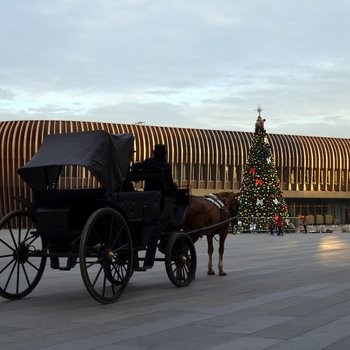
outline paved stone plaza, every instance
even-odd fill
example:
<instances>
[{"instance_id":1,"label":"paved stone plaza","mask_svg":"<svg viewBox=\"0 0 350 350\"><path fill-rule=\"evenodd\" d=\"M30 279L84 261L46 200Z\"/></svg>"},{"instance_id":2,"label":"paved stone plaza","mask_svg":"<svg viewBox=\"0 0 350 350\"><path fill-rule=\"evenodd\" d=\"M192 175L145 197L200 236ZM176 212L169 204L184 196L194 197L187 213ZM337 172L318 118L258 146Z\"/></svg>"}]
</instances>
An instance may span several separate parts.
<instances>
[{"instance_id":1,"label":"paved stone plaza","mask_svg":"<svg viewBox=\"0 0 350 350\"><path fill-rule=\"evenodd\" d=\"M228 277L206 276L206 240L201 240L196 244L198 259L197 277L187 288L175 288L168 279L163 263L159 262L151 271L134 273L126 291L117 303L110 305L98 305L86 291L81 278L79 268L66 272L47 269L37 288L25 299L12 302L0 299L0 349L48 349L52 350L65 349L123 349L128 350L165 349L256 350L267 349L350 350L350 233L334 233L330 234L288 234L282 237L271 236L264 234L245 234L227 237L224 265Z\"/></svg>"}]
</instances>

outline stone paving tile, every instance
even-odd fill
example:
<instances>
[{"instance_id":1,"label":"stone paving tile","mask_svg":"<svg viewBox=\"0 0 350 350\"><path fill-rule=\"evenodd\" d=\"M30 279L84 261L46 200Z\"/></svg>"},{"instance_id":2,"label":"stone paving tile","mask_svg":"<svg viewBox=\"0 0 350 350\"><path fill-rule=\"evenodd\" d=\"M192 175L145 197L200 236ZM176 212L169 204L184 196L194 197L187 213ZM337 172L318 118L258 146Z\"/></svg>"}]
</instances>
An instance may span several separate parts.
<instances>
[{"instance_id":1,"label":"stone paving tile","mask_svg":"<svg viewBox=\"0 0 350 350\"><path fill-rule=\"evenodd\" d=\"M205 239L196 243L198 266L196 278L188 288L176 288L170 283L163 264L158 264L151 270L144 273L135 273L121 299L113 305L100 305L92 300L84 288L79 269L66 272L47 270L37 288L27 298L13 302L0 300L0 348L6 350L22 349L55 350L103 349L144 350L156 349L169 350L187 349L216 350L224 349L235 350L245 349L252 350L272 349L349 350L350 280L350 234L314 235L302 235L292 234L276 239L263 235L239 235L229 237L226 245L224 263L228 276L206 276L207 255Z\"/></svg>"},{"instance_id":2,"label":"stone paving tile","mask_svg":"<svg viewBox=\"0 0 350 350\"><path fill-rule=\"evenodd\" d=\"M304 293L305 296L318 297L325 297L337 294L341 291L343 291L347 289L349 289L349 287L347 287L345 288L338 285L333 285L328 287L327 287L317 290L310 292Z\"/></svg>"},{"instance_id":3,"label":"stone paving tile","mask_svg":"<svg viewBox=\"0 0 350 350\"><path fill-rule=\"evenodd\" d=\"M202 314L187 314L183 312L177 316L166 319L149 319L147 323L132 326L128 325L110 322L102 324L75 324L74 326L69 322L61 325L55 329L52 325L41 330L35 329L19 334L8 334L7 337L2 338L3 344L6 344L6 349L12 350L16 349L20 349L24 346L19 344L19 336L22 336L22 340L29 342L35 349L46 348L50 349L53 347L68 349L89 349L92 343L94 347L118 342L125 341L129 342L134 338L139 338L164 331L168 333L171 329L185 325L189 326L207 316Z\"/></svg>"},{"instance_id":4,"label":"stone paving tile","mask_svg":"<svg viewBox=\"0 0 350 350\"><path fill-rule=\"evenodd\" d=\"M323 315L328 315L328 316L332 315L335 317L343 317L347 315L350 315L350 301L346 301L344 302L340 302L327 308L323 309L318 312L318 314Z\"/></svg>"},{"instance_id":5,"label":"stone paving tile","mask_svg":"<svg viewBox=\"0 0 350 350\"><path fill-rule=\"evenodd\" d=\"M228 313L242 310L263 305L274 302L288 299L295 296L301 295L306 292L312 291L323 287L329 284L321 283L316 284L308 285L292 289L288 289L280 292L272 292L268 294L264 294L252 299L248 299L238 302L234 302L227 304L223 307L221 305L213 308L206 309L206 311L215 314L224 314Z\"/></svg>"},{"instance_id":6,"label":"stone paving tile","mask_svg":"<svg viewBox=\"0 0 350 350\"><path fill-rule=\"evenodd\" d=\"M300 318L295 318L283 323L255 332L253 336L264 338L271 338L288 340L301 335L312 330L330 323L335 321L340 317L336 316L318 315L313 314L308 316Z\"/></svg>"},{"instance_id":7,"label":"stone paving tile","mask_svg":"<svg viewBox=\"0 0 350 350\"><path fill-rule=\"evenodd\" d=\"M269 350L281 350L279 349L288 350L320 350L329 347L345 338L350 336L350 316L342 318L321 327L316 328L299 336L290 339L280 343L276 346L269 347Z\"/></svg>"},{"instance_id":8,"label":"stone paving tile","mask_svg":"<svg viewBox=\"0 0 350 350\"><path fill-rule=\"evenodd\" d=\"M284 317L269 315L263 315L252 318L239 322L237 322L229 326L224 327L222 330L226 332L244 334L248 335L270 327L283 324L292 319L292 318L288 317Z\"/></svg>"},{"instance_id":9,"label":"stone paving tile","mask_svg":"<svg viewBox=\"0 0 350 350\"><path fill-rule=\"evenodd\" d=\"M330 295L328 298L315 297L313 298L310 297L305 301L300 302L298 305L288 306L286 308L282 308L275 313L282 316L301 317L318 311L327 310L332 307L348 301L350 297L349 291L345 291L339 293ZM347 304L343 305L347 307Z\"/></svg>"},{"instance_id":10,"label":"stone paving tile","mask_svg":"<svg viewBox=\"0 0 350 350\"><path fill-rule=\"evenodd\" d=\"M348 336L329 346L328 346L322 350L349 350L350 348L350 336Z\"/></svg>"},{"instance_id":11,"label":"stone paving tile","mask_svg":"<svg viewBox=\"0 0 350 350\"><path fill-rule=\"evenodd\" d=\"M204 326L204 325L216 327L223 327L231 325L234 323L241 322L245 320L253 319L254 317L261 316L268 314L273 314L274 316L278 316L285 317L285 315L280 315L280 310L283 310L287 307L291 307L299 305L301 303L310 301L311 298L307 297L293 297L255 306L251 306L247 308L237 311L218 315L199 322ZM294 317L286 317L290 319Z\"/></svg>"},{"instance_id":12,"label":"stone paving tile","mask_svg":"<svg viewBox=\"0 0 350 350\"><path fill-rule=\"evenodd\" d=\"M211 347L210 350L262 350L267 349L273 345L280 343L280 340L274 339L269 339L250 337L241 337L239 338L234 340L217 346Z\"/></svg>"},{"instance_id":13,"label":"stone paving tile","mask_svg":"<svg viewBox=\"0 0 350 350\"><path fill-rule=\"evenodd\" d=\"M210 349L219 345L223 345L231 342L239 337L239 335L231 333L223 333L214 328L208 329L203 329L202 327L198 327L198 323L193 323L166 330L156 333L125 341L118 342L118 346L126 345L142 346L146 349L158 350L175 349L187 350L200 349Z\"/></svg>"}]
</instances>

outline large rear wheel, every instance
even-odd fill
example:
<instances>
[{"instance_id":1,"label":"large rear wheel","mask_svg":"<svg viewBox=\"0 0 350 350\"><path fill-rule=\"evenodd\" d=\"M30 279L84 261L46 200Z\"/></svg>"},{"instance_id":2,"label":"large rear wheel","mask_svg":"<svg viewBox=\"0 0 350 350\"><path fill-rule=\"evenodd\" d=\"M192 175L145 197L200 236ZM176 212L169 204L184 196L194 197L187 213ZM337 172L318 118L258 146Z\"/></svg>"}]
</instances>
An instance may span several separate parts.
<instances>
[{"instance_id":1,"label":"large rear wheel","mask_svg":"<svg viewBox=\"0 0 350 350\"><path fill-rule=\"evenodd\" d=\"M36 286L40 280L46 265L46 250L43 245L42 237L36 233L36 221L33 215L25 211L13 211L2 218L0 222L0 295L8 299L19 299L29 294Z\"/></svg>"},{"instance_id":2,"label":"large rear wheel","mask_svg":"<svg viewBox=\"0 0 350 350\"><path fill-rule=\"evenodd\" d=\"M90 295L97 301L104 304L115 302L121 295L125 289L128 283L132 273L133 246L131 236L128 225L122 215L112 208L101 208L93 213L89 218L84 227L82 234L80 246L80 268L83 281Z\"/></svg>"},{"instance_id":3,"label":"large rear wheel","mask_svg":"<svg viewBox=\"0 0 350 350\"><path fill-rule=\"evenodd\" d=\"M187 234L179 233L171 236L168 242L165 255L165 260L166 270L169 278L172 283L176 286L181 287L188 286L195 277L197 262L196 252L194 244L190 237Z\"/></svg>"}]
</instances>

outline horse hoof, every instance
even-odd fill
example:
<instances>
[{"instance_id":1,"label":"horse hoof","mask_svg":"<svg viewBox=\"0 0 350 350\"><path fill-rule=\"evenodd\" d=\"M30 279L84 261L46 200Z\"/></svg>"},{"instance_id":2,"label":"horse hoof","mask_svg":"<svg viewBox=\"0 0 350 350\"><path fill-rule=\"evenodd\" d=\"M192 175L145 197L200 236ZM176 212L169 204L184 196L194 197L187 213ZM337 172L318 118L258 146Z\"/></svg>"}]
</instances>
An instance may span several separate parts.
<instances>
[{"instance_id":1,"label":"horse hoof","mask_svg":"<svg viewBox=\"0 0 350 350\"><path fill-rule=\"evenodd\" d=\"M219 276L227 276L227 273L225 272L221 272L220 271Z\"/></svg>"},{"instance_id":2,"label":"horse hoof","mask_svg":"<svg viewBox=\"0 0 350 350\"><path fill-rule=\"evenodd\" d=\"M207 275L215 275L215 272L213 271L209 271L208 270Z\"/></svg>"}]
</instances>

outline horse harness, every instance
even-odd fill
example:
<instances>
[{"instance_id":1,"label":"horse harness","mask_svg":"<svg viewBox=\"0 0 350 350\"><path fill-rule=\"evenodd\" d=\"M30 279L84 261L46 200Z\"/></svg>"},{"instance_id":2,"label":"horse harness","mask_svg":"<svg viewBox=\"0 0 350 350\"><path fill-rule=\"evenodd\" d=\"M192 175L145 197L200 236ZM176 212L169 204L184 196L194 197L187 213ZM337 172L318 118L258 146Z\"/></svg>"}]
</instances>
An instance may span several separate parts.
<instances>
[{"instance_id":1,"label":"horse harness","mask_svg":"<svg viewBox=\"0 0 350 350\"><path fill-rule=\"evenodd\" d=\"M221 196L216 194L211 193L205 196L204 195L204 199L210 202L216 206L220 211L221 215L221 220L224 220L230 217L230 213L227 205L224 200Z\"/></svg>"}]
</instances>

